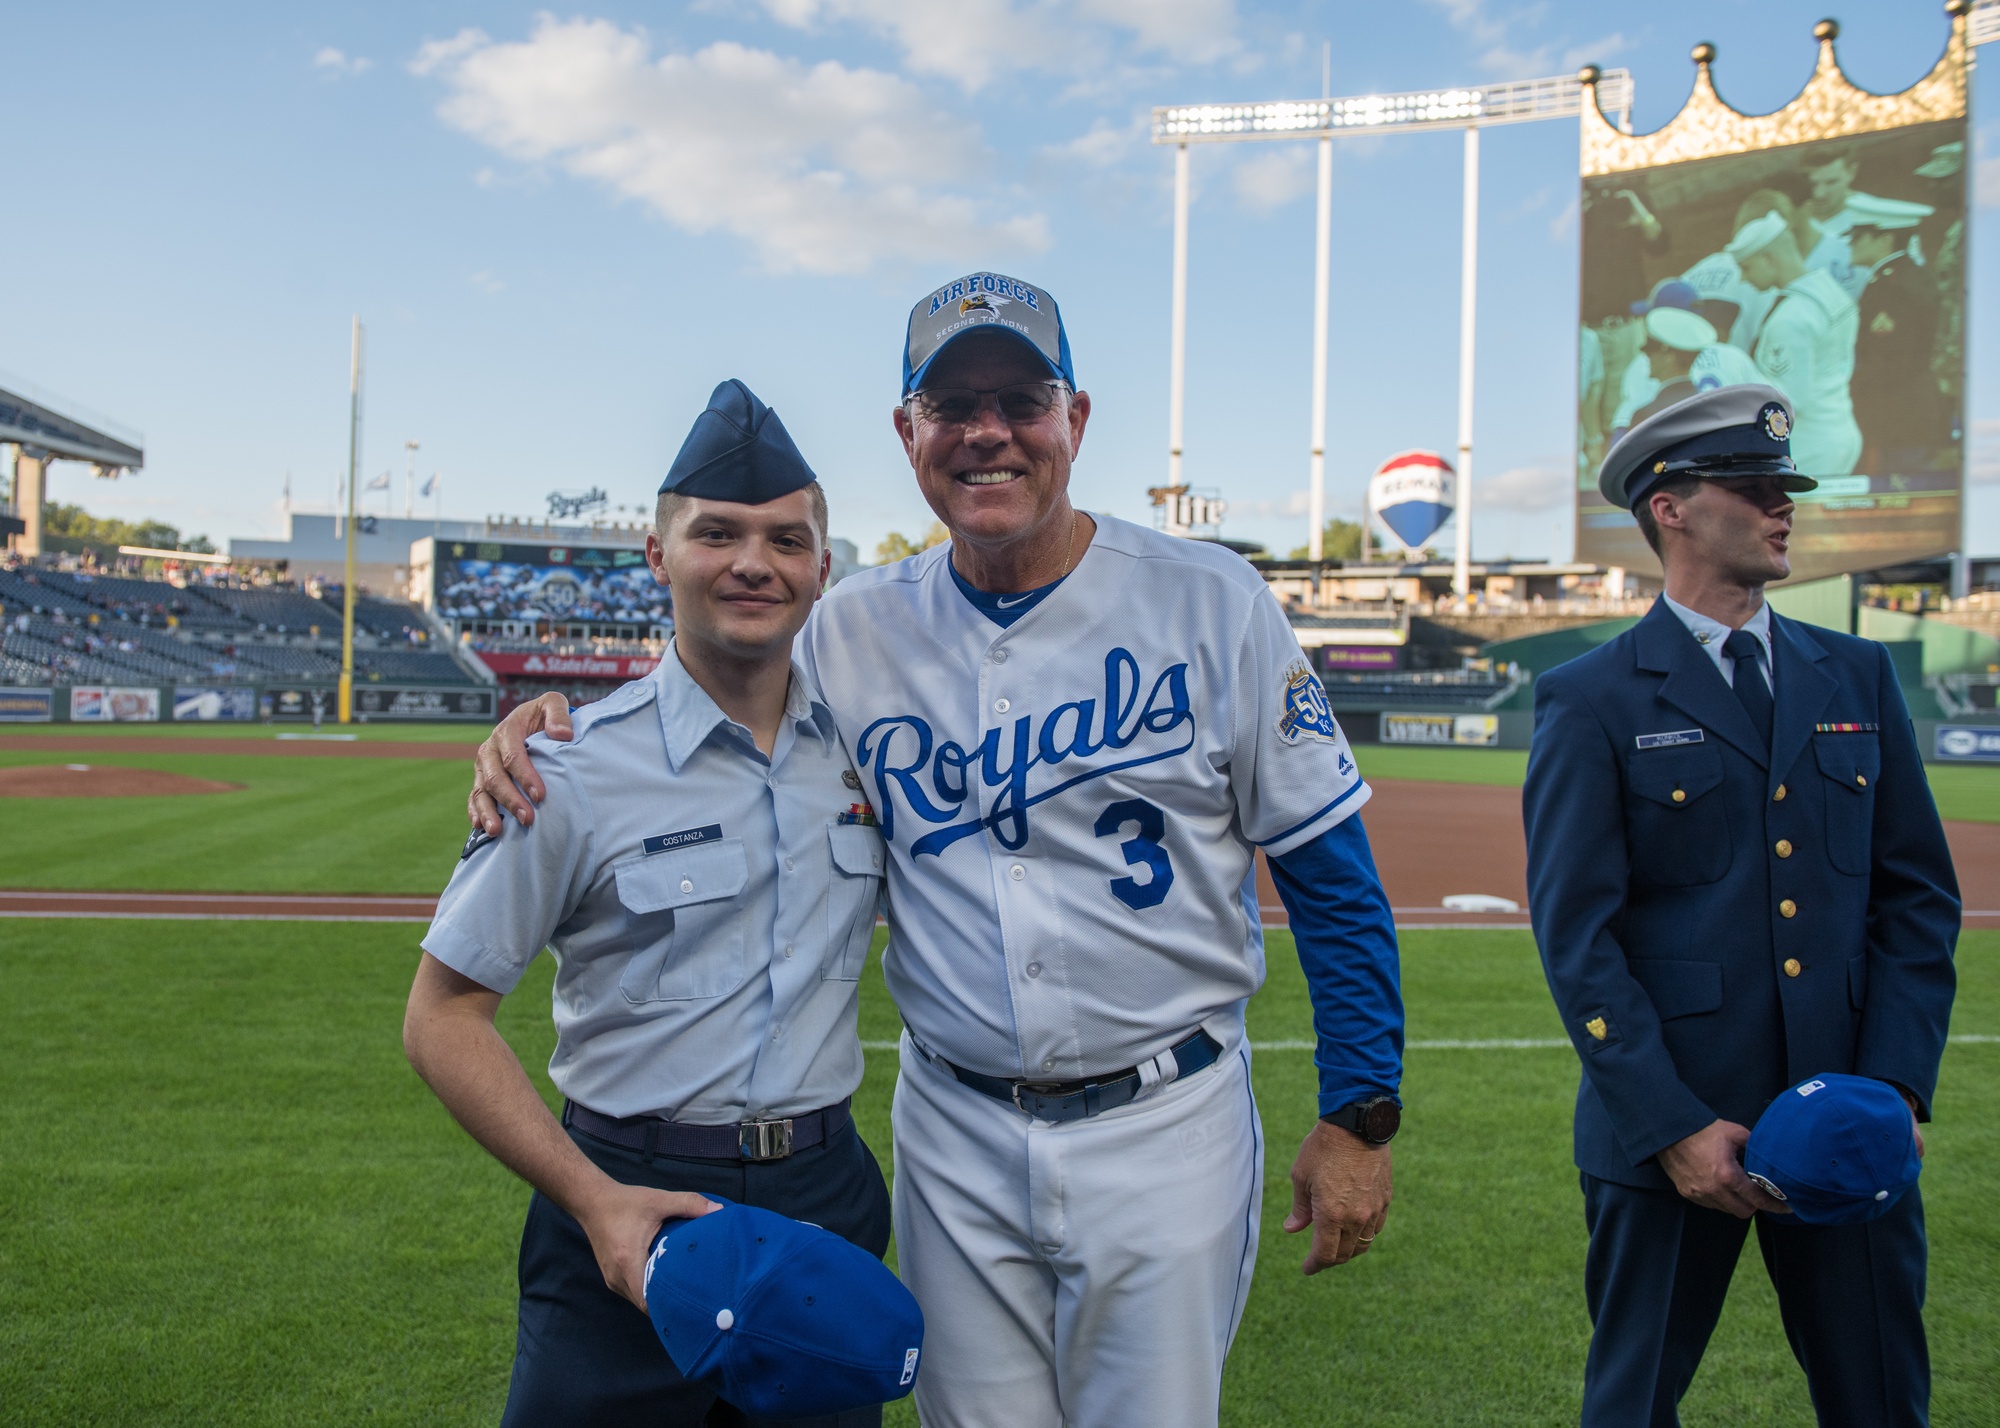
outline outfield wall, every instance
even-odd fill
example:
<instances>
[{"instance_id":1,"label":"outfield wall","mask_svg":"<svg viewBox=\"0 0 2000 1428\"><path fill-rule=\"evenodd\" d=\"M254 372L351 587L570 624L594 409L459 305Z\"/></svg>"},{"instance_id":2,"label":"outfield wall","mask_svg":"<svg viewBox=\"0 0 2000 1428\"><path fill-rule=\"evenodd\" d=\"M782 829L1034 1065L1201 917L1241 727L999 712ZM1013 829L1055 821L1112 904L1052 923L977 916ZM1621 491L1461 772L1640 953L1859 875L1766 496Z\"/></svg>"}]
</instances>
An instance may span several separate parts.
<instances>
[{"instance_id":1,"label":"outfield wall","mask_svg":"<svg viewBox=\"0 0 2000 1428\"><path fill-rule=\"evenodd\" d=\"M336 722L337 688L331 685L224 685L206 686L133 684L36 687L0 686L0 725L26 723L99 724L313 722L316 710L322 722ZM496 722L498 692L492 687L363 684L354 688L354 720L361 723Z\"/></svg>"}]
</instances>

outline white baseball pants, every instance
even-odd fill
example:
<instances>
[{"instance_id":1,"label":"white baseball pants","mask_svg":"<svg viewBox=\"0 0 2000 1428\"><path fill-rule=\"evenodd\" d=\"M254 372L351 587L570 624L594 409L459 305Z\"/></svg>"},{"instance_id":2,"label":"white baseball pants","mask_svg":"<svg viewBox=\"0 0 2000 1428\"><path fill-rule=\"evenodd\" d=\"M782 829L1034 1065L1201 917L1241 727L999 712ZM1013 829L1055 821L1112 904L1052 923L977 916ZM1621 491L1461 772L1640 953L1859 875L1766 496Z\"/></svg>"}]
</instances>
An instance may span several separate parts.
<instances>
[{"instance_id":1,"label":"white baseball pants","mask_svg":"<svg viewBox=\"0 0 2000 1428\"><path fill-rule=\"evenodd\" d=\"M1247 1300L1257 1249L1262 1175L1262 1128L1251 1092L1248 1048L1240 1043L1213 1066L1118 1109L1072 1123L1043 1123L959 1083L916 1051L905 1038L893 1113L895 1143L894 1220L900 1274L923 1308L927 1331L915 1399L924 1428L1212 1428L1218 1421L1221 1369Z\"/></svg>"}]
</instances>

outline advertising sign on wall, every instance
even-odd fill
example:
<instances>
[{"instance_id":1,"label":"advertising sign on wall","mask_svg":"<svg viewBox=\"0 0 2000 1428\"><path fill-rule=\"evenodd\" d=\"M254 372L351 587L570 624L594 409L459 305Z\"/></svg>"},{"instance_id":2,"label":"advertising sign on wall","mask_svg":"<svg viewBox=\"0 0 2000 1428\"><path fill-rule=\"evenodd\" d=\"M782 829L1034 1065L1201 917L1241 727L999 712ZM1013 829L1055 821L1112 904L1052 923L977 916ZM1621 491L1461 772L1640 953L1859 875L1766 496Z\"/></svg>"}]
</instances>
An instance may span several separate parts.
<instances>
[{"instance_id":1,"label":"advertising sign on wall","mask_svg":"<svg viewBox=\"0 0 2000 1428\"><path fill-rule=\"evenodd\" d=\"M338 716L336 690L325 688L273 688L265 689L263 697L264 713L270 718L287 721L296 720L332 720Z\"/></svg>"},{"instance_id":2,"label":"advertising sign on wall","mask_svg":"<svg viewBox=\"0 0 2000 1428\"><path fill-rule=\"evenodd\" d=\"M241 686L219 688L177 687L174 694L173 717L174 721L207 721L248 722L257 720L259 712L257 693L253 688Z\"/></svg>"},{"instance_id":3,"label":"advertising sign on wall","mask_svg":"<svg viewBox=\"0 0 2000 1428\"><path fill-rule=\"evenodd\" d=\"M1385 712L1380 715L1379 740L1386 744L1448 745L1485 747L1498 745L1498 716L1491 714L1402 714Z\"/></svg>"},{"instance_id":4,"label":"advertising sign on wall","mask_svg":"<svg viewBox=\"0 0 2000 1428\"><path fill-rule=\"evenodd\" d=\"M1934 757L1940 760L2000 763L2000 726L1958 726L1941 724L1936 729L1934 739Z\"/></svg>"},{"instance_id":5,"label":"advertising sign on wall","mask_svg":"<svg viewBox=\"0 0 2000 1428\"><path fill-rule=\"evenodd\" d=\"M134 687L78 686L70 690L70 717L73 722L152 722L160 719L159 689Z\"/></svg>"},{"instance_id":6,"label":"advertising sign on wall","mask_svg":"<svg viewBox=\"0 0 2000 1428\"><path fill-rule=\"evenodd\" d=\"M1396 670L1400 667L1402 650L1400 646L1343 646L1327 645L1315 651L1320 669L1331 672L1359 672Z\"/></svg>"},{"instance_id":7,"label":"advertising sign on wall","mask_svg":"<svg viewBox=\"0 0 2000 1428\"><path fill-rule=\"evenodd\" d=\"M360 717L421 720L494 719L496 693L491 688L403 688L361 687L355 689L353 699L354 713Z\"/></svg>"},{"instance_id":8,"label":"advertising sign on wall","mask_svg":"<svg viewBox=\"0 0 2000 1428\"><path fill-rule=\"evenodd\" d=\"M1897 95L1874 95L1852 85L1837 67L1823 65L1794 103L1770 115L1740 115L1719 100L1705 69L1686 108L1654 134L1621 134L1588 104L1584 115L1576 559L1645 570L1656 565L1629 513L1604 503L1595 482L1605 452L1625 430L1698 391L1754 383L1776 388L1789 403L1792 459L1819 487L1800 495L1790 551L1794 577L1808 580L1933 556L1959 548L1965 412L1968 140L1962 20L1945 57L1926 79Z\"/></svg>"},{"instance_id":9,"label":"advertising sign on wall","mask_svg":"<svg viewBox=\"0 0 2000 1428\"><path fill-rule=\"evenodd\" d=\"M570 655L512 652L482 652L477 657L498 676L542 676L550 678L633 679L650 674L659 664L658 658L650 656Z\"/></svg>"},{"instance_id":10,"label":"advertising sign on wall","mask_svg":"<svg viewBox=\"0 0 2000 1428\"><path fill-rule=\"evenodd\" d=\"M47 722L52 719L53 691L48 689L0 688L0 722Z\"/></svg>"}]
</instances>

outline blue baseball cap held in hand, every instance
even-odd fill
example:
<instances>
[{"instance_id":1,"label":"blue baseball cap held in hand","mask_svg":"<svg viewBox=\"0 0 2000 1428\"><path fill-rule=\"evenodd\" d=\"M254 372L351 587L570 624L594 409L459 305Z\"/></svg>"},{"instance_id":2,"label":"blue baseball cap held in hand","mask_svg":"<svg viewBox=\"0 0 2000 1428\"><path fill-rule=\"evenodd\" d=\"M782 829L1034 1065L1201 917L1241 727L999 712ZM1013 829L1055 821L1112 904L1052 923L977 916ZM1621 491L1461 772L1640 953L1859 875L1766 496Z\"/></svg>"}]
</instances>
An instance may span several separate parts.
<instances>
[{"instance_id":1,"label":"blue baseball cap held in hand","mask_svg":"<svg viewBox=\"0 0 2000 1428\"><path fill-rule=\"evenodd\" d=\"M1920 1166L1911 1114L1899 1092L1884 1081L1826 1072L1788 1089L1767 1107L1752 1132L1744 1158L1745 1171L1766 1192L1788 1204L1800 1222L1809 1225L1861 1224L1887 1213L1919 1177Z\"/></svg>"},{"instance_id":2,"label":"blue baseball cap held in hand","mask_svg":"<svg viewBox=\"0 0 2000 1428\"><path fill-rule=\"evenodd\" d=\"M722 1208L698 1219L666 1222L653 1245L644 1276L649 1318L681 1374L706 1386L752 1418L796 1418L832 1414L901 1398L913 1388L923 1339L923 1317L912 1295L878 1259L834 1233L766 1210L722 1201Z\"/></svg>"}]
</instances>

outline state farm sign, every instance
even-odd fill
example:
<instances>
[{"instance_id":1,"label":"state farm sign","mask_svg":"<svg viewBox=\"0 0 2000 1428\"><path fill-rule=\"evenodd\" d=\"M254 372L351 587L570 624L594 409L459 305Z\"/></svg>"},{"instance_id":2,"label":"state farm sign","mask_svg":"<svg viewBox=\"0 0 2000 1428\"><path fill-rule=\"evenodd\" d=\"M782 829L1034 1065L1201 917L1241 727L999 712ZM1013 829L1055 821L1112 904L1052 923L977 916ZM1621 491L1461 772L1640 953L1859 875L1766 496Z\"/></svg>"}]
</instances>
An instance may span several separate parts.
<instances>
[{"instance_id":1,"label":"state farm sign","mask_svg":"<svg viewBox=\"0 0 2000 1428\"><path fill-rule=\"evenodd\" d=\"M565 655L511 652L479 652L479 659L498 676L524 675L554 678L632 679L650 674L658 666L658 659L650 656Z\"/></svg>"}]
</instances>

